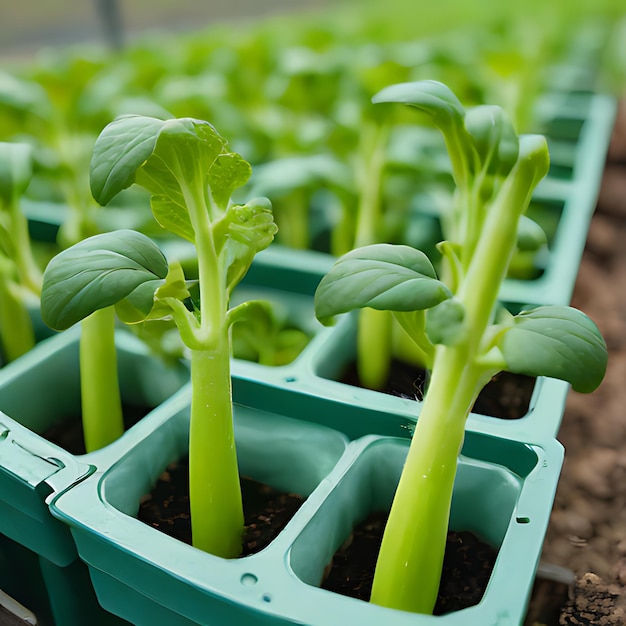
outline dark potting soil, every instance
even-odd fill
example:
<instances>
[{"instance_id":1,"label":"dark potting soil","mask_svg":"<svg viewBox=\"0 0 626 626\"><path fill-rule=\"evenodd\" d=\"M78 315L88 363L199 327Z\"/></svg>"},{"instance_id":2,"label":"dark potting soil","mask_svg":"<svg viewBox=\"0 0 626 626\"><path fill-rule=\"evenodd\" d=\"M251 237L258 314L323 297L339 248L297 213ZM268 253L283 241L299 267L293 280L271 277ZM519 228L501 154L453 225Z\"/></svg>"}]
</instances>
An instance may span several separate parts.
<instances>
[{"instance_id":1,"label":"dark potting soil","mask_svg":"<svg viewBox=\"0 0 626 626\"><path fill-rule=\"evenodd\" d=\"M70 416L56 422L43 432L42 436L52 443L58 445L71 454L78 455L86 453L82 421L80 416ZM123 412L124 430L128 430L132 426L139 422L151 409L144 406L130 405L125 404L122 408Z\"/></svg>"},{"instance_id":2,"label":"dark potting soil","mask_svg":"<svg viewBox=\"0 0 626 626\"><path fill-rule=\"evenodd\" d=\"M478 603L482 597L495 562L496 552L469 532L449 532L448 537L440 593L435 610L436 614L459 610ZM335 554L329 574L321 587L334 592L369 601L374 568L387 518L387 513L374 513L354 529L350 545ZM280 533L302 504L303 498L295 494L281 492L252 479L241 477L245 524L242 557L260 552ZM143 522L177 539L191 544L188 471L188 458L173 463L162 473L153 489L141 502L138 517Z\"/></svg>"},{"instance_id":3,"label":"dark potting soil","mask_svg":"<svg viewBox=\"0 0 626 626\"><path fill-rule=\"evenodd\" d=\"M305 500L297 494L281 492L269 486L246 477L241 477L241 483L245 530L241 557L261 552L280 533ZM191 545L191 530L189 496L188 458L184 458L170 465L161 475L151 493L146 495L139 506L138 518L145 523L169 535Z\"/></svg>"},{"instance_id":4,"label":"dark potting soil","mask_svg":"<svg viewBox=\"0 0 626 626\"><path fill-rule=\"evenodd\" d=\"M518 419L524 417L528 412L536 378L502 371L492 379L484 388L477 399L472 410L479 414L504 419ZM382 391L387 394L415 400L422 400L423 396L425 375L423 370L400 360L392 360L390 374ZM363 387L358 375L354 361L348 367L341 378L341 382L355 386Z\"/></svg>"},{"instance_id":5,"label":"dark potting soil","mask_svg":"<svg viewBox=\"0 0 626 626\"><path fill-rule=\"evenodd\" d=\"M469 607L479 603L485 590L495 563L496 551L473 534L465 531L460 532L450 531L447 538L442 577L434 614L439 615ZM354 529L350 539L334 556L327 578L322 584L322 588L344 595L367 601L370 597L374 570L388 513L373 512Z\"/></svg>"},{"instance_id":6,"label":"dark potting soil","mask_svg":"<svg viewBox=\"0 0 626 626\"><path fill-rule=\"evenodd\" d=\"M586 573L576 581L570 600L563 609L559 618L559 625L564 626L620 626L626 623L626 602L621 585L617 584L608 585L598 576L592 573Z\"/></svg>"}]
</instances>

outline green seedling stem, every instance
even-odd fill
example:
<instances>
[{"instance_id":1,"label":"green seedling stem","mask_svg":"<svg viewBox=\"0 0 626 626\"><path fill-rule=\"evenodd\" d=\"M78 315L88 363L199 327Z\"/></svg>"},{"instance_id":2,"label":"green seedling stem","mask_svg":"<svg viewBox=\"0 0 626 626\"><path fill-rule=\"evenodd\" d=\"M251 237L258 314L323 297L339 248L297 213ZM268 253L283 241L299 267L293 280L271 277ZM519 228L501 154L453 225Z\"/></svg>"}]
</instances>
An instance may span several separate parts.
<instances>
[{"instance_id":1,"label":"green seedling stem","mask_svg":"<svg viewBox=\"0 0 626 626\"><path fill-rule=\"evenodd\" d=\"M383 180L389 131L388 125L373 121L366 124L360 160L357 168L357 180L358 198L354 247L360 247L380 241ZM357 370L359 378L364 386L373 389L380 389L388 378L392 356L392 318L389 312L367 308L359 311L357 327Z\"/></svg>"},{"instance_id":2,"label":"green seedling stem","mask_svg":"<svg viewBox=\"0 0 626 626\"><path fill-rule=\"evenodd\" d=\"M34 259L28 229L28 222L20 208L20 199L31 181L33 163L32 150L28 144L1 142L0 147L0 346L6 360L11 361L30 350L35 345L35 335L32 322L28 310L29 301L34 304L38 304L41 289L42 273Z\"/></svg>"},{"instance_id":3,"label":"green seedling stem","mask_svg":"<svg viewBox=\"0 0 626 626\"><path fill-rule=\"evenodd\" d=\"M65 328L79 320L115 306L118 317L127 324L172 318L190 355L192 392L190 422L189 461L192 540L195 547L227 559L240 555L243 533L243 513L234 436L230 366L231 349L230 326L264 308L250 301L229 309L230 293L246 273L256 253L271 244L276 230L268 200L259 197L243 205L231 203L232 192L246 182L252 169L207 122L188 118L166 120L136 115L119 117L105 128L96 141L91 164L91 188L95 199L103 205L135 182L150 191L153 216L165 230L194 244L198 261L198 280L192 285L186 281L180 263L169 263L154 242L144 235L128 229L93 236L58 254L45 271L42 305L46 320L55 328Z\"/></svg>"},{"instance_id":4,"label":"green seedling stem","mask_svg":"<svg viewBox=\"0 0 626 626\"><path fill-rule=\"evenodd\" d=\"M394 497L375 570L371 601L387 607L429 614L434 608L440 581L458 457L463 444L466 420L480 391L494 375L503 370L534 376L548 376L567 380L577 391L588 392L596 388L603 378L607 360L606 345L594 323L576 308L552 306L541 307L513 316L497 304L498 294L517 244L519 223L536 185L548 172L549 158L545 137L537 135L516 135L500 108L488 107L467 113L454 94L444 84L425 81L390 86L375 96L375 102L403 102L427 112L444 134L458 187L455 222L460 228L457 241L439 243L444 267L440 280L426 254L406 245L377 244L358 248L341 257L319 284L315 297L316 316L326 324L336 315L356 309L390 310L417 346L431 374L401 477Z\"/></svg>"},{"instance_id":5,"label":"green seedling stem","mask_svg":"<svg viewBox=\"0 0 626 626\"><path fill-rule=\"evenodd\" d=\"M114 307L110 306L95 311L81 321L81 334L79 346L79 354L81 389L81 409L85 448L89 452L102 448L119 438L124 432L122 405L118 380L117 360L114 337L115 317Z\"/></svg>"}]
</instances>

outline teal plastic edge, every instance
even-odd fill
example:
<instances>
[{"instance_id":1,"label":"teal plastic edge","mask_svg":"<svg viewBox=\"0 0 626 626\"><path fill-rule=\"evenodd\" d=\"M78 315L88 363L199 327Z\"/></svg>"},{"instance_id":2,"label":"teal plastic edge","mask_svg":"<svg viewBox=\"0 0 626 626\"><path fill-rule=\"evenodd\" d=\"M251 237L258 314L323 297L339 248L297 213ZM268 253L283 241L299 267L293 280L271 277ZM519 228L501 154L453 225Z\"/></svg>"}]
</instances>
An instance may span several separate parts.
<instances>
[{"instance_id":1,"label":"teal plastic edge","mask_svg":"<svg viewBox=\"0 0 626 626\"><path fill-rule=\"evenodd\" d=\"M272 546L254 557L229 561L207 555L147 527L129 515L131 505L126 503L124 513L111 504L110 484L117 471L117 483L126 484L133 472L125 468L128 458L138 452L128 440L123 453L110 454L110 469L98 471L74 487L56 496L51 503L52 514L71 526L81 556L89 566L100 601L105 607L129 620L129 610L134 620L149 605L146 616L165 615L171 624L203 624L201 615L211 615L216 625L243 621L248 624L284 624L299 623L332 625L345 623L407 625L438 623L445 624L517 624L525 610L535 573L563 458L563 447L553 439L538 446L500 438L469 430L464 454L472 456L470 463L488 467L499 460L498 471L509 478L496 481L519 486L519 491L509 515L495 570L483 601L477 606L442 617L434 618L392 611L326 592L303 583L289 566L290 552L294 543L367 445L381 438L373 434L352 441L334 468L311 494L305 504ZM185 402L181 394L158 409L159 417L141 425L145 436L134 439L140 448L152 436L162 447L167 440L181 439L180 429L185 429ZM156 585L153 589L138 580L138 573L155 573ZM148 556L152 547L164 548L155 558ZM386 440L401 442L407 439L382 437ZM162 470L157 466L152 472L155 477ZM155 623L138 619L135 624ZM153 459L154 451L142 455ZM162 614L156 604L166 606ZM120 597L120 584L125 590ZM179 616L174 622L171 613ZM516 564L513 572L510 563Z\"/></svg>"},{"instance_id":2,"label":"teal plastic edge","mask_svg":"<svg viewBox=\"0 0 626 626\"><path fill-rule=\"evenodd\" d=\"M75 542L67 525L52 516L47 503L54 494L71 487L95 471L99 456L105 453L105 449L88 454L74 455L37 434L44 425L43 415L58 408L61 412L79 402L78 361L78 343L80 331L79 326L41 341L30 352L0 369L0 532L15 551L22 549L39 557L30 566L35 568L24 576L31 581L41 577L47 600L40 605L45 613L50 612L57 626L81 626L86 623L105 626L119 625L122 621L102 609L98 604L85 566L78 558ZM141 350L137 339L124 330L116 337L120 358L120 372L135 381L135 385L142 382L141 363L147 353L144 345ZM49 393L40 388L33 392L38 380L43 384L49 380L57 382ZM179 386L187 384L188 368L181 365Z\"/></svg>"},{"instance_id":3,"label":"teal plastic edge","mask_svg":"<svg viewBox=\"0 0 626 626\"><path fill-rule=\"evenodd\" d=\"M288 405L300 396L308 396L311 404L310 412L319 411L329 416L328 410L335 402L359 412L347 426L350 436L361 436L369 433L401 435L410 435L423 404L419 400L390 395L382 392L360 388L338 380L338 371L354 352L355 316L349 314L341 317L333 327L321 328L302 352L292 363L278 367L268 367L245 361L234 360L232 365L233 387L246 387L266 408L277 402ZM468 428L529 443L538 443L556 436L562 420L570 385L563 381L538 376L527 413L518 419L504 419L472 413L468 419Z\"/></svg>"}]
</instances>

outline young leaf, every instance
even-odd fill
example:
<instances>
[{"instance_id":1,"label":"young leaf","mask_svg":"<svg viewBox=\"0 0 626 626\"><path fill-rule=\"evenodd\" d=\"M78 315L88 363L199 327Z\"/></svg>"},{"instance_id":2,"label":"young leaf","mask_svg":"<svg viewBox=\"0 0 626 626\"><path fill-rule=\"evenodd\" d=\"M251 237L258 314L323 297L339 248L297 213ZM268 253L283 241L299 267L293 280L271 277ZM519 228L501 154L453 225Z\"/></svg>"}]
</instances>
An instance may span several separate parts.
<instances>
[{"instance_id":1,"label":"young leaf","mask_svg":"<svg viewBox=\"0 0 626 626\"><path fill-rule=\"evenodd\" d=\"M225 153L218 156L214 161L208 172L208 180L213 200L220 209L226 210L234 191L245 184L251 176L252 169L249 163L242 158L239 154L233 153Z\"/></svg>"},{"instance_id":2,"label":"young leaf","mask_svg":"<svg viewBox=\"0 0 626 626\"><path fill-rule=\"evenodd\" d=\"M61 252L50 261L44 273L41 306L42 320L51 327L60 330L64 330L99 309L113 305L129 295L144 283L166 278L168 271L167 261L160 250L149 238L135 231L121 230L90 237Z\"/></svg>"},{"instance_id":3,"label":"young leaf","mask_svg":"<svg viewBox=\"0 0 626 626\"><path fill-rule=\"evenodd\" d=\"M432 80L424 80L408 83L399 83L386 87L377 93L372 99L372 103L402 103L413 106L430 115L437 126L461 125L465 114L465 109L454 93L445 84Z\"/></svg>"},{"instance_id":4,"label":"young leaf","mask_svg":"<svg viewBox=\"0 0 626 626\"><path fill-rule=\"evenodd\" d=\"M172 194L168 195L163 194L155 195L150 196L150 204L153 215L159 225L182 238L192 243L195 241L195 233L188 214L183 208L184 205L172 201ZM182 198L179 199L182 204Z\"/></svg>"},{"instance_id":5,"label":"young leaf","mask_svg":"<svg viewBox=\"0 0 626 626\"><path fill-rule=\"evenodd\" d=\"M95 143L90 170L90 183L92 196L102 205L106 205L116 195L134 182L137 169L143 164L152 153L160 130L165 122L156 118L133 115L125 115L113 121L104 128Z\"/></svg>"},{"instance_id":6,"label":"young leaf","mask_svg":"<svg viewBox=\"0 0 626 626\"><path fill-rule=\"evenodd\" d=\"M137 172L137 182L153 194L152 205L154 216L162 227L180 236L193 242L195 238L191 216L193 203L205 201L210 172L227 143L209 122L187 118L166 121L161 128L152 154ZM212 194L219 196L229 192L232 183L231 178L241 179L241 172L235 167L227 168L227 174L216 178L219 186L211 189Z\"/></svg>"},{"instance_id":7,"label":"young leaf","mask_svg":"<svg viewBox=\"0 0 626 626\"><path fill-rule=\"evenodd\" d=\"M155 293L164 283L164 279L155 279L144 282L139 285L124 298L115 304L115 311L118 318L123 322L127 324L135 324L144 321L150 314L154 306Z\"/></svg>"},{"instance_id":8,"label":"young leaf","mask_svg":"<svg viewBox=\"0 0 626 626\"><path fill-rule=\"evenodd\" d=\"M232 326L233 356L271 366L284 365L294 360L308 342L310 338L306 332L293 326L289 319L287 310L277 302L254 300L242 303L229 311L229 321Z\"/></svg>"},{"instance_id":9,"label":"young leaf","mask_svg":"<svg viewBox=\"0 0 626 626\"><path fill-rule=\"evenodd\" d=\"M414 82L393 84L383 89L372 98L372 102L376 103L393 102L402 103L415 107L429 116L442 133L446 143L454 177L457 184L466 185L476 156L468 131L465 129L464 121L466 113L465 109L454 93L445 84L431 80L423 80Z\"/></svg>"},{"instance_id":10,"label":"young leaf","mask_svg":"<svg viewBox=\"0 0 626 626\"><path fill-rule=\"evenodd\" d=\"M216 249L220 251L224 250L225 265L227 269L227 286L229 290L236 285L249 268L255 254L265 249L272 241L277 231L277 227L273 219L272 209L270 201L265 198L254 198L243 205L231 205L226 211L220 221L216 223L214 233Z\"/></svg>"},{"instance_id":11,"label":"young leaf","mask_svg":"<svg viewBox=\"0 0 626 626\"><path fill-rule=\"evenodd\" d=\"M325 324L335 315L347 312L357 308L369 307L380 310L399 311L412 311L430 308L451 297L451 293L445 285L437 279L435 271L427 256L419 250L403 245L377 244L356 249L339 258L320 282L315 295L315 314Z\"/></svg>"},{"instance_id":12,"label":"young leaf","mask_svg":"<svg viewBox=\"0 0 626 626\"><path fill-rule=\"evenodd\" d=\"M568 381L574 390L585 393L591 392L598 387L605 374L608 359L606 345L596 325L582 312L574 308L562 306L544 306L512 317L512 327L501 335L498 345L506 362L506 369L512 372L534 376L546 376Z\"/></svg>"}]
</instances>

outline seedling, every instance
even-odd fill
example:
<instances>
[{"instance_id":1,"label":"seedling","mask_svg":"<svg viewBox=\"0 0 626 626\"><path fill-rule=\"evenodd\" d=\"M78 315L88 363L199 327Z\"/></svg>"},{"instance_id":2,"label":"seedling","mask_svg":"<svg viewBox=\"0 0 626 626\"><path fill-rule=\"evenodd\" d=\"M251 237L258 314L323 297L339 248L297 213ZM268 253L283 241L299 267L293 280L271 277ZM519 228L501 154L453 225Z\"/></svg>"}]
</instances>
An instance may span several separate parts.
<instances>
[{"instance_id":1,"label":"seedling","mask_svg":"<svg viewBox=\"0 0 626 626\"><path fill-rule=\"evenodd\" d=\"M419 613L432 613L438 592L458 455L463 443L466 420L481 389L500 371L567 380L578 392L591 392L601 383L608 359L605 342L595 324L579 310L563 306L544 306L513 315L497 304L499 290L516 246L519 222L529 202L533 189L548 171L549 153L543 135L517 135L501 108L486 106L466 112L454 94L442 83L428 81L393 85L376 95L375 102L403 102L428 113L444 134L460 191L456 205L461 228L456 239L439 243L443 266L440 279L425 253L405 245L377 244L356 249L339 258L319 284L315 297L316 316L326 324L336 315L363 308L390 311L411 337L431 375L399 484L393 501L376 568L371 599L376 604Z\"/></svg>"},{"instance_id":2,"label":"seedling","mask_svg":"<svg viewBox=\"0 0 626 626\"><path fill-rule=\"evenodd\" d=\"M198 258L199 307L195 304L179 264L170 265L152 240L134 231L116 231L91 238L82 246L93 246L81 264L70 259L58 265L64 270L50 276L49 291L44 281L44 305L47 320L55 327L64 328L95 312L115 306L122 321L133 322L172 317L190 354L192 391L189 448L190 496L193 546L229 559L240 555L243 530L243 514L233 430L230 364L231 350L230 327L256 308L251 301L229 309L230 293L246 273L256 253L270 245L276 231L269 203L264 197L241 205L231 203L232 192L247 181L252 168L241 156L228 150L228 144L209 123L191 118L163 120L142 116L121 116L106 127L96 141L91 164L91 187L95 200L105 205L118 193L135 182L150 191L153 215L164 229L195 244Z\"/></svg>"},{"instance_id":3,"label":"seedling","mask_svg":"<svg viewBox=\"0 0 626 626\"><path fill-rule=\"evenodd\" d=\"M141 316L134 313L135 290L152 281L153 289L164 284L168 273L167 263L156 245L135 231L126 230L92 236L57 254L49 263L44 271L41 305L42 320L55 330L64 330L81 321L80 352L79 358L80 368L82 420L86 452L102 448L121 436L124 431L122 405L118 381L116 352L114 343L116 310L121 318L133 322L139 321Z\"/></svg>"},{"instance_id":4,"label":"seedling","mask_svg":"<svg viewBox=\"0 0 626 626\"><path fill-rule=\"evenodd\" d=\"M297 326L289 317L287 308L279 302L266 300L262 302L254 301L253 306L254 310L247 316L244 323L235 324L232 329L233 357L269 366L281 366L292 362L302 351L310 340L310 336L304 329Z\"/></svg>"},{"instance_id":5,"label":"seedling","mask_svg":"<svg viewBox=\"0 0 626 626\"><path fill-rule=\"evenodd\" d=\"M31 349L35 342L35 335L28 309L28 303L38 305L42 282L41 272L34 258L28 231L28 223L20 208L20 199L31 181L33 164L32 151L29 145L21 143L0 143L0 347L6 360L11 361Z\"/></svg>"},{"instance_id":6,"label":"seedling","mask_svg":"<svg viewBox=\"0 0 626 626\"><path fill-rule=\"evenodd\" d=\"M84 120L77 103L83 93L87 68L86 62L81 77L75 74L69 78L70 68L38 67L39 73L37 79L17 78L5 72L0 73L0 110L23 135L30 136L38 164L37 183L44 186L47 199L61 196L69 211L63 217L59 239L63 247L80 240L88 235L97 232L93 218L94 202L90 196L86 181L89 150L93 144L93 136L84 129Z\"/></svg>"}]
</instances>

